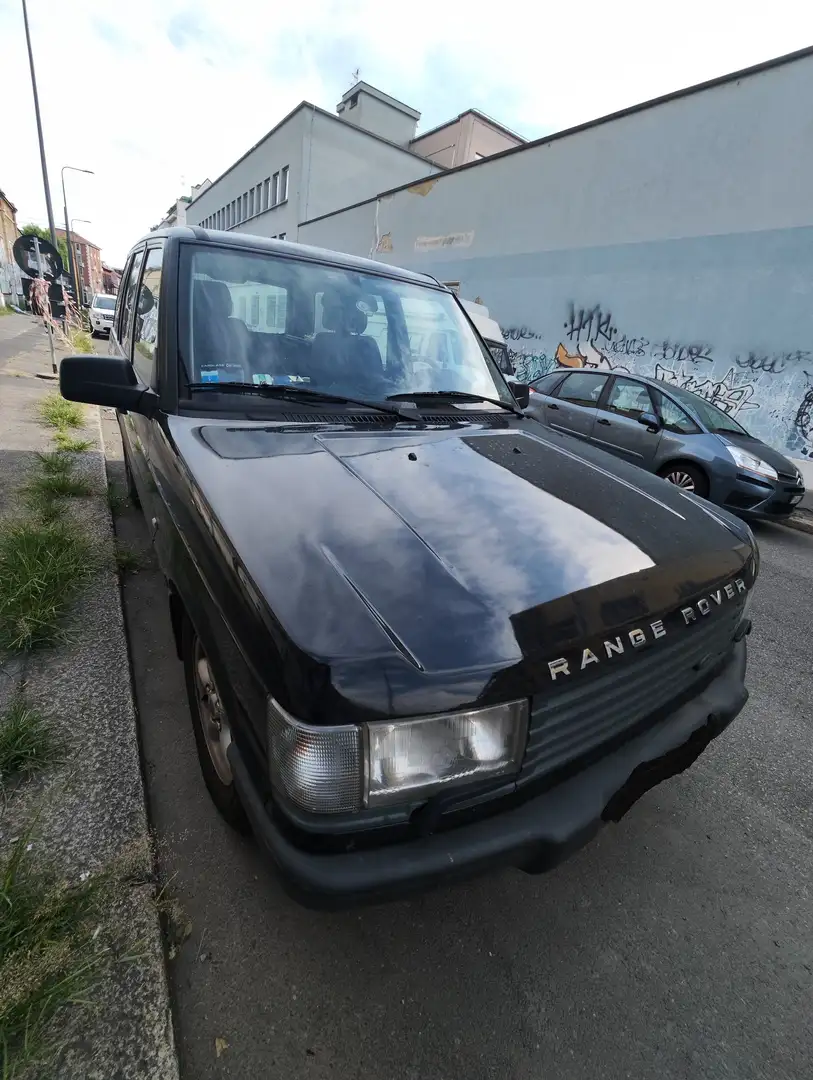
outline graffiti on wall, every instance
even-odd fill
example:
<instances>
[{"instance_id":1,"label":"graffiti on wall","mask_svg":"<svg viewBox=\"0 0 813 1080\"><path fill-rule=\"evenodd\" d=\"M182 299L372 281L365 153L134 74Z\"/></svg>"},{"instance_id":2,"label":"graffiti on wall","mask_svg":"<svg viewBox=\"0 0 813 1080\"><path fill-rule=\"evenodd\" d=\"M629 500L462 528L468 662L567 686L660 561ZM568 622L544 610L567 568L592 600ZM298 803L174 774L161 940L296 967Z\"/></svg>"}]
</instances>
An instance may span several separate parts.
<instances>
[{"instance_id":1,"label":"graffiti on wall","mask_svg":"<svg viewBox=\"0 0 813 1080\"><path fill-rule=\"evenodd\" d=\"M654 338L622 332L609 308L599 304L584 307L569 303L560 335L553 337L525 324L502 328L518 379L528 382L559 366L649 375L702 396L729 415L737 417L752 433L794 456L813 457L813 354L813 350L777 351L756 349L731 355L717 349L710 341L682 341L672 337Z\"/></svg>"}]
</instances>

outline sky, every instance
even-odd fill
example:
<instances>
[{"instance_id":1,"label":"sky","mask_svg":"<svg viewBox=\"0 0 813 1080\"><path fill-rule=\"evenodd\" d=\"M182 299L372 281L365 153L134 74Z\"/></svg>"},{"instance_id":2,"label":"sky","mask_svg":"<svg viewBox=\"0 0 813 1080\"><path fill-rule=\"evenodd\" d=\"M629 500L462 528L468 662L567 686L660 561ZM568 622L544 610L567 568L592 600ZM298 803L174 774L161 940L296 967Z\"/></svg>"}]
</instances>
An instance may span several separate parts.
<instances>
[{"instance_id":1,"label":"sky","mask_svg":"<svg viewBox=\"0 0 813 1080\"><path fill-rule=\"evenodd\" d=\"M94 175L65 172L69 210L79 232L102 247L102 259L120 268L131 245L162 218L174 199L205 178L215 179L303 99L331 111L355 80L352 73L421 111L420 132L475 106L527 138L536 138L661 95L813 44L813 5L787 0L757 3L752 0L685 0L668 6L637 0L574 0L558 5L515 0L453 0L407 4L384 0L315 0L281 3L249 0L27 0L56 226L64 223L60 170L64 164L92 170ZM0 146L0 187L18 208L18 224L47 222L20 0L0 0L0 69L3 73L4 101Z\"/></svg>"}]
</instances>

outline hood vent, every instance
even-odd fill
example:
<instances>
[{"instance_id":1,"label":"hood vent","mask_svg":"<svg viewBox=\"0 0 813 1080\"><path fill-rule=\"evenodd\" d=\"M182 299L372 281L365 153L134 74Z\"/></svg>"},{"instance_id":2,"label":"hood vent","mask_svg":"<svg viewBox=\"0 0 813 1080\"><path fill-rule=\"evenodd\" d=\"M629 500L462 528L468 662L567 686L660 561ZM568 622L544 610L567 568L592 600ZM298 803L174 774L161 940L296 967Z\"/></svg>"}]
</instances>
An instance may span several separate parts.
<instances>
[{"instance_id":1,"label":"hood vent","mask_svg":"<svg viewBox=\"0 0 813 1080\"><path fill-rule=\"evenodd\" d=\"M361 414L341 413L331 414L322 412L290 413L282 413L282 418L286 423L359 425L380 427L391 426L395 423L410 423L394 415L372 412ZM445 414L434 412L421 414L421 423L426 425L441 424L452 424L483 423L504 425L507 417L497 412L481 412L461 411L453 413Z\"/></svg>"}]
</instances>

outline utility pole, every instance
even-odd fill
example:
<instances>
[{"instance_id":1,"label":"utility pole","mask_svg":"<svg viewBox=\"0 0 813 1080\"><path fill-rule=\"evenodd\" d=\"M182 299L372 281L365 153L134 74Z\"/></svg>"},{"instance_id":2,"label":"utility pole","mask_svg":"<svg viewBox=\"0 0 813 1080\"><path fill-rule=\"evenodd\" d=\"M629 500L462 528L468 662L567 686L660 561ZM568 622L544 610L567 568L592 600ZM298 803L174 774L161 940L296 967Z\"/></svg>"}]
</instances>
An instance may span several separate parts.
<instances>
[{"instance_id":1,"label":"utility pole","mask_svg":"<svg viewBox=\"0 0 813 1080\"><path fill-rule=\"evenodd\" d=\"M26 0L22 0L22 5L31 76L32 89L34 102L45 196L51 241L54 249L58 251L48 176L39 104L34 64L27 13Z\"/></svg>"}]
</instances>

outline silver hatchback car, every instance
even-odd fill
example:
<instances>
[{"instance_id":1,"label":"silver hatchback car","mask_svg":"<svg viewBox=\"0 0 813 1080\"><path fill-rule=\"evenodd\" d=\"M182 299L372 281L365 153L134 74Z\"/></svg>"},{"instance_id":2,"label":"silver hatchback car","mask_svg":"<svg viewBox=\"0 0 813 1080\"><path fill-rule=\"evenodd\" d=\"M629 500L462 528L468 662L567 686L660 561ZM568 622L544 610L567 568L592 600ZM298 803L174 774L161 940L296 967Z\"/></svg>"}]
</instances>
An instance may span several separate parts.
<instances>
[{"instance_id":1,"label":"silver hatchback car","mask_svg":"<svg viewBox=\"0 0 813 1080\"><path fill-rule=\"evenodd\" d=\"M531 383L527 412L549 427L611 453L748 519L777 519L788 516L806 493L800 472L787 458L748 433L737 421L698 395L652 378L590 370L562 368L549 373Z\"/></svg>"}]
</instances>

